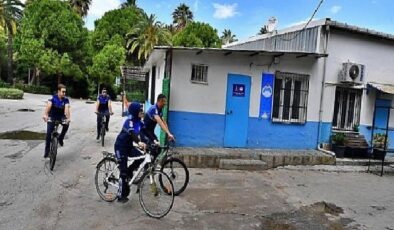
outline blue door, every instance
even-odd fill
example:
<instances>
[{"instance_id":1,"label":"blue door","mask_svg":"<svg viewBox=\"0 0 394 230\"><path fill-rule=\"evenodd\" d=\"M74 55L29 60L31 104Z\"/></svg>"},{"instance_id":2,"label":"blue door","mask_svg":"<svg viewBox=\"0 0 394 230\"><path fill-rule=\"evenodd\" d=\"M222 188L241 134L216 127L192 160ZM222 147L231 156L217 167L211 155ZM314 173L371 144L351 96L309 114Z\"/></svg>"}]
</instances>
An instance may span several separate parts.
<instances>
[{"instance_id":1,"label":"blue door","mask_svg":"<svg viewBox=\"0 0 394 230\"><path fill-rule=\"evenodd\" d=\"M228 74L227 89L226 107L225 114L226 117L225 122L225 130L224 143L225 147L245 147L247 142L248 123L249 113L250 94L251 80L249 76L233 74Z\"/></svg>"},{"instance_id":2,"label":"blue door","mask_svg":"<svg viewBox=\"0 0 394 230\"><path fill-rule=\"evenodd\" d=\"M389 118L389 114L391 106L391 100L381 99L376 99L376 103L375 120L375 133L384 133L386 132L387 124Z\"/></svg>"}]
</instances>

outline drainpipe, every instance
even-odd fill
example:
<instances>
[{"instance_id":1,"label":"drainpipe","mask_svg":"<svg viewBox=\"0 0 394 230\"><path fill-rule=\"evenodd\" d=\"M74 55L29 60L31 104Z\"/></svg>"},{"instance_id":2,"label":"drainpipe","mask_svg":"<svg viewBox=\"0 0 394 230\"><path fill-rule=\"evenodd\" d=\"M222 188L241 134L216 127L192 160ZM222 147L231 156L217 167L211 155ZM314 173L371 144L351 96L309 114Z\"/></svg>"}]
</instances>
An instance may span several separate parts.
<instances>
[{"instance_id":1,"label":"drainpipe","mask_svg":"<svg viewBox=\"0 0 394 230\"><path fill-rule=\"evenodd\" d=\"M323 109L323 104L325 88L326 78L326 71L327 61L327 57L324 57L323 68L323 69L322 90L320 99L319 114L318 132L317 139L317 146L319 149L319 145L321 134L322 123ZM330 28L326 21L325 31L326 30L324 46L323 51L324 54L327 55L328 45L329 36L330 32Z\"/></svg>"}]
</instances>

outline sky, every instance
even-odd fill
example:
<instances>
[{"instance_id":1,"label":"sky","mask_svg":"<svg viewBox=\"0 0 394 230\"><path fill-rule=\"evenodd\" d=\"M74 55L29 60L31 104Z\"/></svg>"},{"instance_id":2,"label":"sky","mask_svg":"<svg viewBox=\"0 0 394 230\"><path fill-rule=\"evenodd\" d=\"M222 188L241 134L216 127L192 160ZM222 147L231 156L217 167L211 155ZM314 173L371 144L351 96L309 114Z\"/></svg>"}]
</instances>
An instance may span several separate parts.
<instances>
[{"instance_id":1,"label":"sky","mask_svg":"<svg viewBox=\"0 0 394 230\"><path fill-rule=\"evenodd\" d=\"M217 29L220 37L224 29L230 29L237 38L241 40L246 39L257 34L261 27L266 24L270 17L275 17L278 22L277 29L282 29L294 25L305 22L310 18L321 0L215 0L211 1L205 0L137 0L137 5L148 13L156 15L157 20L168 24L172 23L172 19L171 15L175 8L183 3L189 6L194 15L194 20L207 23ZM314 19L330 18L337 21L386 33L394 34L394 1L392 0L324 0ZM94 21L101 17L107 11L118 7L124 0L93 0L88 16L85 19L86 25L90 30L94 29Z\"/></svg>"}]
</instances>

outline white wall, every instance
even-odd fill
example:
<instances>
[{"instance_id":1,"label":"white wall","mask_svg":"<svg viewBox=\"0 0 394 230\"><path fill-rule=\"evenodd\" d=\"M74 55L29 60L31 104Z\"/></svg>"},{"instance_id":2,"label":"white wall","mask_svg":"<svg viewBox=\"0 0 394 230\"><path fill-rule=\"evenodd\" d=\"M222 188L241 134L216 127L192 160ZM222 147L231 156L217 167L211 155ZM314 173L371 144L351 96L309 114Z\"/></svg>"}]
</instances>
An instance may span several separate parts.
<instances>
[{"instance_id":1,"label":"white wall","mask_svg":"<svg viewBox=\"0 0 394 230\"><path fill-rule=\"evenodd\" d=\"M249 115L253 117L258 117L260 102L261 80L263 71L275 72L276 70L310 75L309 86L308 109L308 120L317 121L319 107L322 69L317 63L322 63L322 59L317 59L310 57L297 58L293 55L289 56L281 56L279 65L273 64L269 70L268 68L272 61L272 57L259 55L251 57L245 54L233 54L226 56L216 53L208 53L204 52L197 56L195 51L174 51L173 60L173 66L171 84L171 102L170 106L171 110L203 113L224 114L226 103L227 77L228 73L241 74L251 76L252 84ZM191 64L204 64L208 65L208 85L191 83Z\"/></svg>"},{"instance_id":2,"label":"white wall","mask_svg":"<svg viewBox=\"0 0 394 230\"><path fill-rule=\"evenodd\" d=\"M164 76L165 66L165 61L164 56L163 58L156 61L152 63L152 66L156 66L156 70L155 87L155 96L154 100L155 102L157 97L161 92L162 94L162 88ZM150 65L149 74L149 85L148 100L151 101L151 94L152 76L152 68Z\"/></svg>"},{"instance_id":3,"label":"white wall","mask_svg":"<svg viewBox=\"0 0 394 230\"><path fill-rule=\"evenodd\" d=\"M390 84L394 84L394 65L392 60L394 60L394 41L389 41L381 39L377 39L367 35L357 34L345 31L334 30L331 31L328 50L327 71L326 82L337 83L338 81L338 75L342 68L342 63L349 61L365 65L364 81L364 85L368 82L374 82ZM372 123L374 100L375 102L375 95L373 92L367 95L364 89L362 100L361 117L361 124L371 125ZM326 86L324 105L324 112L323 121L332 122L336 86Z\"/></svg>"}]
</instances>

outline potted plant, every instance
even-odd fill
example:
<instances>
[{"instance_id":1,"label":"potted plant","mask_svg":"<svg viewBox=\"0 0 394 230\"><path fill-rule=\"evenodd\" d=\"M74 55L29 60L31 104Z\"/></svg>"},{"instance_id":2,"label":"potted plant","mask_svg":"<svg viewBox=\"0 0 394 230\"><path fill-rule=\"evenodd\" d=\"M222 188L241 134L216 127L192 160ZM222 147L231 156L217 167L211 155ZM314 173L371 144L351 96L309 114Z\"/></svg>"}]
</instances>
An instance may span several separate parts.
<instances>
[{"instance_id":1,"label":"potted plant","mask_svg":"<svg viewBox=\"0 0 394 230\"><path fill-rule=\"evenodd\" d=\"M353 131L358 133L359 131L359 125L357 124L355 124L353 128Z\"/></svg>"},{"instance_id":2,"label":"potted plant","mask_svg":"<svg viewBox=\"0 0 394 230\"><path fill-rule=\"evenodd\" d=\"M374 159L376 159L383 160L386 154L387 150L385 143L388 147L389 143L389 139L387 137L387 144L386 141L386 135L382 133L375 133L373 137L373 155Z\"/></svg>"},{"instance_id":3,"label":"potted plant","mask_svg":"<svg viewBox=\"0 0 394 230\"><path fill-rule=\"evenodd\" d=\"M344 157L345 149L346 149L345 145L346 139L345 140L345 135L346 134L337 132L331 136L332 147L334 152L335 152L337 158L342 158Z\"/></svg>"}]
</instances>

